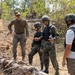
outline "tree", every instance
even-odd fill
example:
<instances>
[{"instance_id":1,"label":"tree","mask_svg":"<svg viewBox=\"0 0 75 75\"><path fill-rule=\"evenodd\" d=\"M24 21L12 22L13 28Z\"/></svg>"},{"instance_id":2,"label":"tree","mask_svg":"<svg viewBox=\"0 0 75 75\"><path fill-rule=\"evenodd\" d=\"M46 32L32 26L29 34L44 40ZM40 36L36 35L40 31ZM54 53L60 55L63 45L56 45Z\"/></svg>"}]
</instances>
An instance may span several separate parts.
<instances>
[{"instance_id":1,"label":"tree","mask_svg":"<svg viewBox=\"0 0 75 75\"><path fill-rule=\"evenodd\" d=\"M0 2L0 18L1 20L2 12L2 0Z\"/></svg>"},{"instance_id":2,"label":"tree","mask_svg":"<svg viewBox=\"0 0 75 75\"><path fill-rule=\"evenodd\" d=\"M31 9L32 7L32 13L34 11L39 14L36 15L45 14L47 9L45 7L45 1L43 0L34 0L32 3Z\"/></svg>"},{"instance_id":3,"label":"tree","mask_svg":"<svg viewBox=\"0 0 75 75\"><path fill-rule=\"evenodd\" d=\"M25 12L26 10L26 8L28 8L30 3L29 0L22 0L21 4L21 8L22 12Z\"/></svg>"},{"instance_id":4,"label":"tree","mask_svg":"<svg viewBox=\"0 0 75 75\"><path fill-rule=\"evenodd\" d=\"M75 9L74 11L75 5L75 0L47 0L49 3L50 6L52 4L53 5L52 10L50 13L51 13L50 17L53 19L59 19L57 20L62 19L63 19L66 14L71 13L75 13Z\"/></svg>"}]
</instances>

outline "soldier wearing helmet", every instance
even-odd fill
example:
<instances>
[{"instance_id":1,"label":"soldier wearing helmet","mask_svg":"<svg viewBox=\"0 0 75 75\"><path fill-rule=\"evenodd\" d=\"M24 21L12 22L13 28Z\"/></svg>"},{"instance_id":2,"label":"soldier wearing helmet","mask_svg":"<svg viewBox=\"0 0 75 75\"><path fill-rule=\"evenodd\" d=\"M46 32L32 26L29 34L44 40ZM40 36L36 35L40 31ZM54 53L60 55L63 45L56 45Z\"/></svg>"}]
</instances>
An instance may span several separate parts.
<instances>
[{"instance_id":1,"label":"soldier wearing helmet","mask_svg":"<svg viewBox=\"0 0 75 75\"><path fill-rule=\"evenodd\" d=\"M45 14L42 18L42 22L44 23L46 21L50 21L50 18L46 15Z\"/></svg>"},{"instance_id":2,"label":"soldier wearing helmet","mask_svg":"<svg viewBox=\"0 0 75 75\"><path fill-rule=\"evenodd\" d=\"M66 33L65 47L65 52L63 58L62 65L64 68L65 64L66 59L67 60L67 64L68 72L70 75L75 75L75 14L68 14L64 17L66 18L64 19L66 23L68 28L69 28Z\"/></svg>"},{"instance_id":3,"label":"soldier wearing helmet","mask_svg":"<svg viewBox=\"0 0 75 75\"><path fill-rule=\"evenodd\" d=\"M42 56L42 52L41 54L40 49L41 45L42 37L41 24L40 22L36 22L34 25L35 31L36 31L34 35L33 41L31 47L30 53L28 55L29 60L29 64L32 65L33 56L37 53L39 54L40 58L41 71L43 69Z\"/></svg>"},{"instance_id":4,"label":"soldier wearing helmet","mask_svg":"<svg viewBox=\"0 0 75 75\"><path fill-rule=\"evenodd\" d=\"M50 57L52 64L55 70L55 75L59 75L59 71L58 64L56 57L55 46L55 41L59 36L58 32L55 26L50 24L50 18L46 15L42 17L42 22L45 26L43 32L43 40L41 45L41 49L40 49L43 53L43 60L45 67L44 73L45 71L45 73L49 73L48 68L49 70L49 57Z\"/></svg>"},{"instance_id":5,"label":"soldier wearing helmet","mask_svg":"<svg viewBox=\"0 0 75 75\"><path fill-rule=\"evenodd\" d=\"M64 19L68 27L73 24L75 23L75 14L68 14L64 17L66 18Z\"/></svg>"},{"instance_id":6,"label":"soldier wearing helmet","mask_svg":"<svg viewBox=\"0 0 75 75\"><path fill-rule=\"evenodd\" d=\"M40 22L36 22L34 25L35 29L38 31L41 27L41 23Z\"/></svg>"}]
</instances>

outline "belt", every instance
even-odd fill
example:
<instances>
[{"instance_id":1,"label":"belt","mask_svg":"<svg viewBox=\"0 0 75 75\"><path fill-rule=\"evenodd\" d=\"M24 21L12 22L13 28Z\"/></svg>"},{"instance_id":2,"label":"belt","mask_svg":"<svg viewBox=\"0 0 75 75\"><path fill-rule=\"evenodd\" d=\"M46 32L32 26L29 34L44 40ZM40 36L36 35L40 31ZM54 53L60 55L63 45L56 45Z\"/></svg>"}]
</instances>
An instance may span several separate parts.
<instances>
[{"instance_id":1,"label":"belt","mask_svg":"<svg viewBox=\"0 0 75 75\"><path fill-rule=\"evenodd\" d=\"M75 50L70 50L73 52L75 52Z\"/></svg>"},{"instance_id":2,"label":"belt","mask_svg":"<svg viewBox=\"0 0 75 75\"><path fill-rule=\"evenodd\" d=\"M18 34L23 34L25 32L20 32L22 33L15 33Z\"/></svg>"},{"instance_id":3,"label":"belt","mask_svg":"<svg viewBox=\"0 0 75 75\"><path fill-rule=\"evenodd\" d=\"M42 39L45 41L50 41L47 39Z\"/></svg>"}]
</instances>

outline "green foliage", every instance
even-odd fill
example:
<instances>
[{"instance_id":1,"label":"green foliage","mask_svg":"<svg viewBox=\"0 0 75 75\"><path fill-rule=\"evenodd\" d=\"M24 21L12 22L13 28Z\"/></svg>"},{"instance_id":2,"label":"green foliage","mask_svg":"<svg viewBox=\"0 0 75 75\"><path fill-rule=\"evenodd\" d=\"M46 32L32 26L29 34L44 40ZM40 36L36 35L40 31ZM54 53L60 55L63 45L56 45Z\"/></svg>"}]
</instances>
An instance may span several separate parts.
<instances>
[{"instance_id":1,"label":"green foliage","mask_svg":"<svg viewBox=\"0 0 75 75\"><path fill-rule=\"evenodd\" d=\"M30 3L29 0L23 0L21 3L21 8L22 12L25 12L26 10L26 8L28 8Z\"/></svg>"},{"instance_id":2,"label":"green foliage","mask_svg":"<svg viewBox=\"0 0 75 75\"><path fill-rule=\"evenodd\" d=\"M14 18L14 11L16 11L16 10L20 12L21 12L22 17L24 17L25 19L26 14L30 15L35 11L37 15L37 17L41 15L42 13L42 15L46 14L50 16L51 20L55 21L57 24L57 25L62 26L60 25L64 25L65 21L64 23L64 18L66 14L73 13L75 13L75 0L2 0L2 18L5 19L10 20ZM61 35L62 34L64 33L64 29L63 31L59 30ZM46 4L48 4L47 8L46 5ZM50 8L51 6L52 4L52 8Z\"/></svg>"},{"instance_id":3,"label":"green foliage","mask_svg":"<svg viewBox=\"0 0 75 75\"><path fill-rule=\"evenodd\" d=\"M25 12L21 12L22 17L24 17L25 19L26 15L26 14L30 14L30 8L26 8L26 11Z\"/></svg>"},{"instance_id":4,"label":"green foliage","mask_svg":"<svg viewBox=\"0 0 75 75\"><path fill-rule=\"evenodd\" d=\"M33 13L34 10L37 14L38 17L40 14L46 14L47 11L48 13L48 9L45 8L45 1L43 0L31 0L31 1L35 3L31 4L30 1L30 0L21 0L20 2L17 0L4 0L2 4L2 10L3 14L2 12L2 18L4 18L11 19L9 18L12 14L12 17L15 10L16 12L16 10L20 12L21 12L22 16L24 16L25 18L26 14L30 14L29 15L31 14L31 8Z\"/></svg>"},{"instance_id":5,"label":"green foliage","mask_svg":"<svg viewBox=\"0 0 75 75\"><path fill-rule=\"evenodd\" d=\"M59 17L60 19L63 19L65 15L70 13L75 13L75 10L74 10L75 9L75 0L57 0L57 1L56 0L53 0L53 2L51 0L48 0L49 1L49 3L52 3L53 4L53 9L51 13L51 18L55 20L55 19L58 19L59 20ZM57 3L57 4L56 4ZM57 16L56 15L57 15ZM56 16L56 17L55 17ZM53 18L52 17L53 17Z\"/></svg>"},{"instance_id":6,"label":"green foliage","mask_svg":"<svg viewBox=\"0 0 75 75\"><path fill-rule=\"evenodd\" d=\"M65 28L66 25L64 25L66 23L64 22L64 18L66 14L69 14L69 13L75 13L75 0L48 0L49 4L52 4L53 5L53 8L52 11L50 12L50 16L52 20L56 21L57 24L59 28L59 33L60 33L60 35L64 35L65 32L67 31L65 30L66 28ZM62 29L60 30L60 27L63 25ZM65 29L64 29L65 28Z\"/></svg>"},{"instance_id":7,"label":"green foliage","mask_svg":"<svg viewBox=\"0 0 75 75\"><path fill-rule=\"evenodd\" d=\"M17 1L15 0L4 0L2 3L2 18L5 19L9 20L13 18L14 10L16 9L15 4L17 7Z\"/></svg>"},{"instance_id":8,"label":"green foliage","mask_svg":"<svg viewBox=\"0 0 75 75\"><path fill-rule=\"evenodd\" d=\"M44 4L43 0L35 0L35 3L33 5L33 11L35 11L37 13L39 14L37 15L44 14L46 13L45 2Z\"/></svg>"},{"instance_id":9,"label":"green foliage","mask_svg":"<svg viewBox=\"0 0 75 75\"><path fill-rule=\"evenodd\" d=\"M52 20L59 20L63 19L66 14L71 13L75 13L75 0L47 0L49 2L47 2L49 5L53 5L52 9L51 10L53 11L50 12L50 8L45 6L46 5L46 0L24 0L20 0L20 2L17 0L4 0L2 3L2 10L3 8L2 13L2 18L9 18L9 17L12 13L12 17L15 10L16 11L17 10L21 12L22 16L24 16L25 18L26 14L31 14L31 10L33 12L34 10L37 14L38 17L40 14L44 14L42 15L47 14L51 17Z\"/></svg>"},{"instance_id":10,"label":"green foliage","mask_svg":"<svg viewBox=\"0 0 75 75\"><path fill-rule=\"evenodd\" d=\"M4 3L3 1L2 6L2 11L3 15L2 13L2 18L8 18L10 9L9 5L8 7L5 1Z\"/></svg>"}]
</instances>

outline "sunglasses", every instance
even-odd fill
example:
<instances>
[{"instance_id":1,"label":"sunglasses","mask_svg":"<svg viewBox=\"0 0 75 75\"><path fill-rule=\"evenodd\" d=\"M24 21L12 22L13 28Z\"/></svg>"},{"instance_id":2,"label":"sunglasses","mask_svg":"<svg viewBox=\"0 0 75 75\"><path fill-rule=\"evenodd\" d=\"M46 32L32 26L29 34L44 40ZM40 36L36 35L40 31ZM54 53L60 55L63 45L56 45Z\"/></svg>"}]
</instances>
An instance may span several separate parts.
<instances>
[{"instance_id":1,"label":"sunglasses","mask_svg":"<svg viewBox=\"0 0 75 75\"><path fill-rule=\"evenodd\" d=\"M16 15L16 17L19 17L21 15Z\"/></svg>"}]
</instances>

